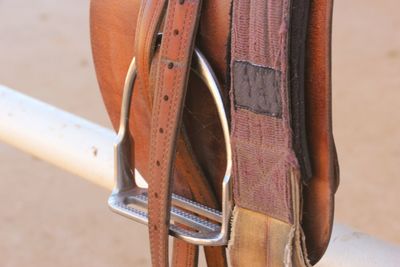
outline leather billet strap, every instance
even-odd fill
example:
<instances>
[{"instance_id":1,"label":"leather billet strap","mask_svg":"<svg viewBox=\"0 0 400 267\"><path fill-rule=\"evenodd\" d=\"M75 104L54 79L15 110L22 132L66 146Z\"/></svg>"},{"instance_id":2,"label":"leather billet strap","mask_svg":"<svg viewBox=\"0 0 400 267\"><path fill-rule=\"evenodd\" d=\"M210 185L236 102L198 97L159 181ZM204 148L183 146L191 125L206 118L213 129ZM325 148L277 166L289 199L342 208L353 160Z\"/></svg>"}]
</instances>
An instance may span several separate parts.
<instances>
[{"instance_id":1,"label":"leather billet strap","mask_svg":"<svg viewBox=\"0 0 400 267\"><path fill-rule=\"evenodd\" d=\"M173 171L177 138L179 131L187 83L194 43L194 39L199 19L200 0L170 0L168 5L165 17L162 41L160 51L160 57L155 84L151 130L149 168L149 228L152 262L153 267L163 267L168 266L168 243Z\"/></svg>"}]
</instances>

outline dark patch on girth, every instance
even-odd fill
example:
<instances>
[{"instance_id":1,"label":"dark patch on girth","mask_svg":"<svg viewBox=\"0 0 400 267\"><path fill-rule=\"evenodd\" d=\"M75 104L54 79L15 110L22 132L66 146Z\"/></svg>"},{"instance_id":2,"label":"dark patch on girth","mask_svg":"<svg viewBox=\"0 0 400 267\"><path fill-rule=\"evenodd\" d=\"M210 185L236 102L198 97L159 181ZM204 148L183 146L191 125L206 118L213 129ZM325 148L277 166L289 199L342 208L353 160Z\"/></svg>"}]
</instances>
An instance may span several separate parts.
<instances>
[{"instance_id":1,"label":"dark patch on girth","mask_svg":"<svg viewBox=\"0 0 400 267\"><path fill-rule=\"evenodd\" d=\"M233 70L233 84L235 107L238 108L243 108L255 112L255 113L269 115L275 117L282 117L282 104L280 92L281 79L281 75L280 71L265 67L253 65L247 62L243 62L239 61L234 63Z\"/></svg>"}]
</instances>

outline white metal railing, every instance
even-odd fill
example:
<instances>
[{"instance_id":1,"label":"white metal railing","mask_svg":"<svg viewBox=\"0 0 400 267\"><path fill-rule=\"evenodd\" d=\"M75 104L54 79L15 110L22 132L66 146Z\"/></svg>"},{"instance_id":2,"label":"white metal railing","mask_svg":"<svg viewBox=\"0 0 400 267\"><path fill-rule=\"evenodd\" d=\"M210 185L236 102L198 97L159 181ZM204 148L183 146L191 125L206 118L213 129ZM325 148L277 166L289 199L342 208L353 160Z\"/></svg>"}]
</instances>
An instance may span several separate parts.
<instances>
[{"instance_id":1,"label":"white metal railing","mask_svg":"<svg viewBox=\"0 0 400 267\"><path fill-rule=\"evenodd\" d=\"M84 119L0 85L0 140L52 164L101 186L111 190L114 184L113 177L114 168L113 153L113 143L116 137L115 132ZM385 242L355 231L343 225L335 224L330 245L326 254L317 267L400 267L400 247ZM145 185L144 180L137 174L140 184Z\"/></svg>"}]
</instances>

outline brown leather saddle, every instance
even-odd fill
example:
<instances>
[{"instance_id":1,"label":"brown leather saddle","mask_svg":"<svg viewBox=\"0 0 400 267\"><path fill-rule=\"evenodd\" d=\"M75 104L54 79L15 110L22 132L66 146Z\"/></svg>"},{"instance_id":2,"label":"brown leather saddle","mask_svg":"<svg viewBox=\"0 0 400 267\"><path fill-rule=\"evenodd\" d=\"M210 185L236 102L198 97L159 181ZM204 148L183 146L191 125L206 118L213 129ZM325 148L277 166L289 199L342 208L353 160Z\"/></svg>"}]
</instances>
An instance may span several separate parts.
<instances>
[{"instance_id":1,"label":"brown leather saddle","mask_svg":"<svg viewBox=\"0 0 400 267\"><path fill-rule=\"evenodd\" d=\"M168 234L175 236L171 266L197 266L199 244L203 245L208 266L307 266L315 264L322 256L329 242L333 218L334 196L340 178L332 132L331 107L331 77L330 70L332 0L119 0L91 0L91 40L96 71L104 102L115 129L119 129L119 139L116 146L117 184L109 203L112 209L126 216L148 224L153 266L169 266L168 251ZM134 179L135 167L148 183L148 190L136 186Z\"/></svg>"}]
</instances>

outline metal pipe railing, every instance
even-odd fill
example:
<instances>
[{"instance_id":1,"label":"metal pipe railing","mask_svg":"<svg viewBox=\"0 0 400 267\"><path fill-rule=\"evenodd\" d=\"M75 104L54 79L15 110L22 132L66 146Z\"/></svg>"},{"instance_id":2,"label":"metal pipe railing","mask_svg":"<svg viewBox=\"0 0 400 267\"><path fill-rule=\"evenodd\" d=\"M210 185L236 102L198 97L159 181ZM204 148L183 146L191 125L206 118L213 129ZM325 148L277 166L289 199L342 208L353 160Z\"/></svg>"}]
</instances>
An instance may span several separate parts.
<instances>
[{"instance_id":1,"label":"metal pipe railing","mask_svg":"<svg viewBox=\"0 0 400 267\"><path fill-rule=\"evenodd\" d=\"M72 114L0 85L0 140L37 157L96 184L111 190L114 184L113 177L114 170L113 151L113 144L116 137L115 132ZM327 252L317 267L400 267L400 247L378 240L367 235L352 230L346 226L335 224L331 242ZM142 186L146 184L137 172L136 174Z\"/></svg>"}]
</instances>

